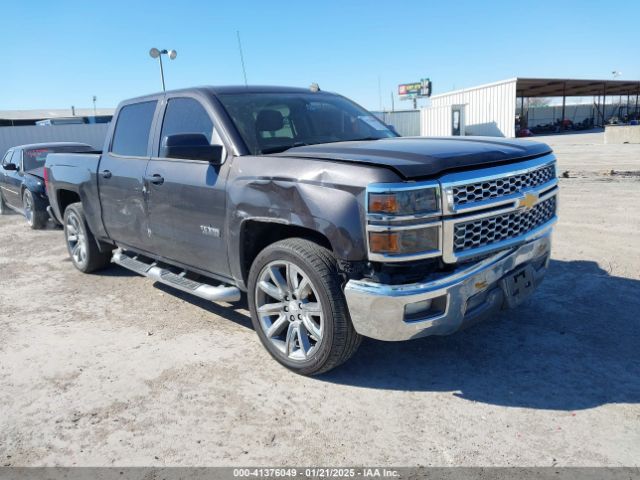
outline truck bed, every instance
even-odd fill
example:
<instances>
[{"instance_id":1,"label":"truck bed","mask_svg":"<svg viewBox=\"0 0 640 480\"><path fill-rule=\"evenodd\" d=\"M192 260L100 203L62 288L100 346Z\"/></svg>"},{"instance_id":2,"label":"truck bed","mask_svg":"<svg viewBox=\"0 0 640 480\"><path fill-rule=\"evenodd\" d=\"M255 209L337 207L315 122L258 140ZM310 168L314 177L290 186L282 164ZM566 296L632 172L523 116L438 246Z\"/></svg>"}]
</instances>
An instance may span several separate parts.
<instances>
[{"instance_id":1,"label":"truck bed","mask_svg":"<svg viewBox=\"0 0 640 480\"><path fill-rule=\"evenodd\" d=\"M91 229L98 238L104 233L100 212L97 177L98 168L101 156L101 152L89 153L69 153L49 154L46 159L45 166L47 177L47 192L54 215L61 222L63 221L64 211L67 205L76 201L82 201L84 210L88 213L87 217Z\"/></svg>"}]
</instances>

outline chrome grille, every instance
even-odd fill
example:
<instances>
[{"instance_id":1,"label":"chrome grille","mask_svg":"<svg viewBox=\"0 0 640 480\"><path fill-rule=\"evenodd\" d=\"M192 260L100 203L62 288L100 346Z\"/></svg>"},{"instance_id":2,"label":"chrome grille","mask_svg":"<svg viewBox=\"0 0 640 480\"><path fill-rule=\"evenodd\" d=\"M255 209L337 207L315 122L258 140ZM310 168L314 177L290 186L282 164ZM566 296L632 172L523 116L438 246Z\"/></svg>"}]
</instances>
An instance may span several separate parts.
<instances>
[{"instance_id":1,"label":"chrome grille","mask_svg":"<svg viewBox=\"0 0 640 480\"><path fill-rule=\"evenodd\" d=\"M456 186L453 187L453 199L456 206L477 202L488 199L504 196L521 191L526 188L535 187L543 184L555 178L555 166L551 164L526 173L513 175L491 180L469 184Z\"/></svg>"},{"instance_id":2,"label":"chrome grille","mask_svg":"<svg viewBox=\"0 0 640 480\"><path fill-rule=\"evenodd\" d=\"M542 225L552 219L556 211L556 197L554 196L539 203L529 210L517 211L456 224L454 228L454 252L461 252L486 246L522 235Z\"/></svg>"}]
</instances>

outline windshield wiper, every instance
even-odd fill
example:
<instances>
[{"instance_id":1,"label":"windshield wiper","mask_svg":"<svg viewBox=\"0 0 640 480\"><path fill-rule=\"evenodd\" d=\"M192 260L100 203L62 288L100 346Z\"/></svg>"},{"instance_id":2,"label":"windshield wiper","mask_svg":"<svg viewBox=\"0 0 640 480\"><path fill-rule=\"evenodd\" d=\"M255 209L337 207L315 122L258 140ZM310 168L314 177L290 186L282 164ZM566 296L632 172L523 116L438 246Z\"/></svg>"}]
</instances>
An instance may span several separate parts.
<instances>
[{"instance_id":1,"label":"windshield wiper","mask_svg":"<svg viewBox=\"0 0 640 480\"><path fill-rule=\"evenodd\" d=\"M280 145L261 149L261 153L264 154L280 153L288 150L295 147L314 145L314 143L311 144L303 142L297 142L292 145ZM326 142L321 142L318 144L328 143L326 144L333 143L351 142L360 141L373 141L382 139L377 137L362 137L364 138L346 139L338 140Z\"/></svg>"},{"instance_id":2,"label":"windshield wiper","mask_svg":"<svg viewBox=\"0 0 640 480\"><path fill-rule=\"evenodd\" d=\"M354 139L344 140L345 141L370 141L379 140L382 138L378 137L364 137L362 138L358 138Z\"/></svg>"},{"instance_id":3,"label":"windshield wiper","mask_svg":"<svg viewBox=\"0 0 640 480\"><path fill-rule=\"evenodd\" d=\"M262 154L280 153L285 151L291 148L303 146L307 146L309 144L302 142L297 142L291 145L282 145L264 148L260 150Z\"/></svg>"}]
</instances>

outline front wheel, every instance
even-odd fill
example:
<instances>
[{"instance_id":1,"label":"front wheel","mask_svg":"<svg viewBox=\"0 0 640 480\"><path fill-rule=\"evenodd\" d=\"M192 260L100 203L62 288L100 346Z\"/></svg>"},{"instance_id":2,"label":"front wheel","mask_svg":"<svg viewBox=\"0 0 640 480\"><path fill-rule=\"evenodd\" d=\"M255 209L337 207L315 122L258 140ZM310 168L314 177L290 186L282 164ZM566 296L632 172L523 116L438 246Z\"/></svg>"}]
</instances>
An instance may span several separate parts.
<instances>
[{"instance_id":1,"label":"front wheel","mask_svg":"<svg viewBox=\"0 0 640 480\"><path fill-rule=\"evenodd\" d=\"M111 256L111 252L101 252L95 239L86 222L83 210L82 204L80 202L69 205L66 209L64 215L64 231L67 248L73 264L76 268L84 273L89 273L103 268L109 265Z\"/></svg>"},{"instance_id":2,"label":"front wheel","mask_svg":"<svg viewBox=\"0 0 640 480\"><path fill-rule=\"evenodd\" d=\"M248 289L249 302L253 325L261 341L269 352L279 363L300 374L309 375L324 373L348 360L358 348L361 338L353 328L342 289L342 279L334 256L329 250L307 240L295 238L274 243L263 250L254 261L250 271Z\"/></svg>"}]
</instances>

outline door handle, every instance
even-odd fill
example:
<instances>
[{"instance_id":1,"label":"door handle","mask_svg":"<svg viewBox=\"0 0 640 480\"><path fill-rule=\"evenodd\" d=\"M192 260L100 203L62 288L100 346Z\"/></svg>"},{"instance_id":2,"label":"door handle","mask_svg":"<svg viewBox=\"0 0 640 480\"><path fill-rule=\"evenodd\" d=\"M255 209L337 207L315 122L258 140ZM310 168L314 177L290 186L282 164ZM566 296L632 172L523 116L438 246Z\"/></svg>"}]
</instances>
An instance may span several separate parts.
<instances>
[{"instance_id":1,"label":"door handle","mask_svg":"<svg viewBox=\"0 0 640 480\"><path fill-rule=\"evenodd\" d=\"M104 170L101 174L103 178L108 179L112 177L112 172L108 170Z\"/></svg>"},{"instance_id":2,"label":"door handle","mask_svg":"<svg viewBox=\"0 0 640 480\"><path fill-rule=\"evenodd\" d=\"M157 185L162 185L164 182L164 177L158 174L154 174L154 175L144 177L144 180L150 183Z\"/></svg>"}]
</instances>

